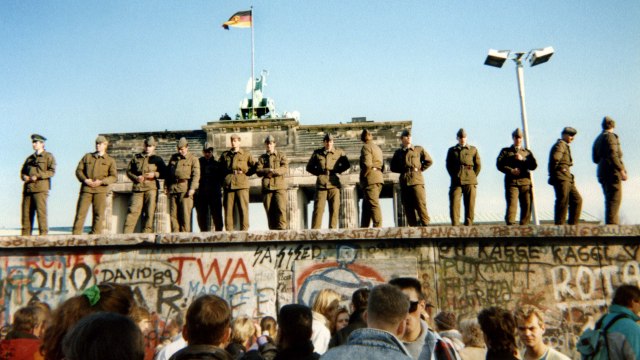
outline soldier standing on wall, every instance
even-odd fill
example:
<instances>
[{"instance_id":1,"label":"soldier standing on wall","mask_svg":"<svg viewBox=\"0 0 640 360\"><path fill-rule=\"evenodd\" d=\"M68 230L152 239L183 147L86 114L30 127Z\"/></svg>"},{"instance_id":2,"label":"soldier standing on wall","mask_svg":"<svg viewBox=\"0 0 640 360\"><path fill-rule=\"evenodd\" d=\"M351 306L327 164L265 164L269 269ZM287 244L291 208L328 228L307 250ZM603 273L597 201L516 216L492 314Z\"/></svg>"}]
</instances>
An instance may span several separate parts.
<instances>
[{"instance_id":1,"label":"soldier standing on wall","mask_svg":"<svg viewBox=\"0 0 640 360\"><path fill-rule=\"evenodd\" d=\"M103 136L97 136L95 143L96 151L92 153L87 153L80 161L76 169L76 176L82 184L81 186L72 233L76 235L82 234L82 232L89 206L92 205L93 217L92 226L90 234L101 234L104 227L106 204L106 197L109 190L109 185L117 181L117 172L115 160L106 153L108 146L108 140Z\"/></svg>"},{"instance_id":2,"label":"soldier standing on wall","mask_svg":"<svg viewBox=\"0 0 640 360\"><path fill-rule=\"evenodd\" d=\"M285 176L288 172L288 159L284 153L275 149L276 145L276 140L272 135L268 135L265 140L266 152L260 156L257 163L256 172L259 177L262 177L262 186L263 204L267 214L269 230L283 230L287 228L287 219L286 215L287 201L287 185Z\"/></svg>"},{"instance_id":3,"label":"soldier standing on wall","mask_svg":"<svg viewBox=\"0 0 640 360\"><path fill-rule=\"evenodd\" d=\"M169 196L169 204L172 232L191 232L191 222L193 206L193 199L195 192L198 188L200 175L200 167L199 162L195 155L189 152L187 138L181 137L177 144L177 152L171 156L168 166L168 174L165 183L165 190Z\"/></svg>"},{"instance_id":4,"label":"soldier standing on wall","mask_svg":"<svg viewBox=\"0 0 640 360\"><path fill-rule=\"evenodd\" d=\"M350 164L345 152L341 149L334 148L334 137L328 132L323 139L324 147L315 150L312 155L306 167L306 171L317 176L316 185L316 191L314 201L314 207L312 219L312 229L320 229L322 222L322 217L324 212L325 202L329 201L329 228L333 229L337 228L339 215L340 203L340 180L337 175L349 169Z\"/></svg>"},{"instance_id":5,"label":"soldier standing on wall","mask_svg":"<svg viewBox=\"0 0 640 360\"><path fill-rule=\"evenodd\" d=\"M45 144L46 138L34 133L31 137L34 153L27 157L21 169L21 179L24 183L23 187L22 202L22 236L31 236L35 216L37 213L38 221L39 235L47 235L48 231L47 212L47 200L50 187L50 179L54 176L56 164L54 156L45 150Z\"/></svg>"},{"instance_id":6,"label":"soldier standing on wall","mask_svg":"<svg viewBox=\"0 0 640 360\"><path fill-rule=\"evenodd\" d=\"M246 231L249 227L249 178L255 171L255 163L251 153L240 148L241 139L239 135L235 134L230 136L231 148L221 154L219 161L222 172L225 176L223 184L224 196L224 200L223 198L225 231L234 231L234 210L237 209L239 216L238 223L241 225L239 230Z\"/></svg>"},{"instance_id":7,"label":"soldier standing on wall","mask_svg":"<svg viewBox=\"0 0 640 360\"><path fill-rule=\"evenodd\" d=\"M132 189L132 195L129 202L128 212L124 226L123 233L132 233L136 225L141 214L143 215L142 229L144 233L153 233L154 218L156 208L158 184L157 180L165 177L166 170L166 166L162 158L154 154L157 143L153 136L150 136L144 140L144 150L133 157L129 163L126 173L127 177L133 182Z\"/></svg>"},{"instance_id":8,"label":"soldier standing on wall","mask_svg":"<svg viewBox=\"0 0 640 360\"><path fill-rule=\"evenodd\" d=\"M556 144L551 149L548 163L549 179L548 183L554 187L556 196L554 221L556 225L562 225L566 223L567 211L569 214L568 224L572 225L578 224L582 206L582 198L575 185L574 175L570 173L570 168L573 164L571 154L570 145L578 131L571 127L565 127L561 134L562 138L557 140Z\"/></svg>"},{"instance_id":9,"label":"soldier standing on wall","mask_svg":"<svg viewBox=\"0 0 640 360\"><path fill-rule=\"evenodd\" d=\"M195 195L197 218L198 224L201 231L212 231L212 225L216 231L223 231L222 204L222 193L221 184L220 165L213 155L215 149L208 143L204 143L203 156L199 158L201 174L199 187Z\"/></svg>"},{"instance_id":10,"label":"soldier standing on wall","mask_svg":"<svg viewBox=\"0 0 640 360\"><path fill-rule=\"evenodd\" d=\"M531 186L531 172L537 168L537 162L532 152L523 147L523 131L519 128L512 132L513 145L502 149L497 159L497 169L505 174L505 196L507 207L505 219L507 225L514 225L517 208L516 201L519 201L520 207L520 225L528 225L531 218L531 205L533 193Z\"/></svg>"},{"instance_id":11,"label":"soldier standing on wall","mask_svg":"<svg viewBox=\"0 0 640 360\"><path fill-rule=\"evenodd\" d=\"M424 184L424 178L422 172L431 166L433 162L430 156L423 147L411 145L411 134L410 130L406 129L402 131L400 138L403 146L395 152L391 162L391 171L400 174L401 198L407 220L408 226L428 226L430 219L427 211L426 202L426 194Z\"/></svg>"},{"instance_id":12,"label":"soldier standing on wall","mask_svg":"<svg viewBox=\"0 0 640 360\"><path fill-rule=\"evenodd\" d=\"M361 149L360 162L360 186L362 187L363 195L362 214L360 226L367 229L373 221L373 227L382 227L382 216L379 201L380 194L384 181L383 176L384 164L382 151L378 145L373 142L373 135L369 130L363 129L361 136L361 140L364 144Z\"/></svg>"},{"instance_id":13,"label":"soldier standing on wall","mask_svg":"<svg viewBox=\"0 0 640 360\"><path fill-rule=\"evenodd\" d=\"M466 144L467 134L465 130L461 128L457 133L458 144L448 149L446 160L446 167L451 179L449 195L450 205L450 216L452 225L456 226L460 225L460 203L461 197L463 197L465 212L465 218L464 225L469 226L473 224L476 193L476 188L478 183L477 176L481 169L481 162L479 154L476 147Z\"/></svg>"}]
</instances>

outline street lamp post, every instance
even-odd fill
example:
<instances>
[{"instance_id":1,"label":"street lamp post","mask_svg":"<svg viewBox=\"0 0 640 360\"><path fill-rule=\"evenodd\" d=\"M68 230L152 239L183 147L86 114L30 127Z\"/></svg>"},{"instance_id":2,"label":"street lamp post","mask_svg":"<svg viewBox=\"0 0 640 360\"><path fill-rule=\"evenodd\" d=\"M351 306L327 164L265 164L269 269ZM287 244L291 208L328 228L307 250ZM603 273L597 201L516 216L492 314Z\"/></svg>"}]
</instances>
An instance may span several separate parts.
<instances>
[{"instance_id":1,"label":"street lamp post","mask_svg":"<svg viewBox=\"0 0 640 360\"><path fill-rule=\"evenodd\" d=\"M524 76L523 63L522 65L523 58L530 61L530 66L535 66L546 62L550 59L554 52L553 47L547 47L542 49L536 49L532 50L527 53L521 52L515 52L513 53L509 50L496 50L490 49L487 57L485 61L485 65L501 68L507 59L512 59L516 64L516 72L518 84L520 106L525 145L527 148L531 149L528 133L528 126L525 99ZM537 208L534 190L534 180L531 176L532 209L533 221L536 226L540 224L537 214Z\"/></svg>"}]
</instances>

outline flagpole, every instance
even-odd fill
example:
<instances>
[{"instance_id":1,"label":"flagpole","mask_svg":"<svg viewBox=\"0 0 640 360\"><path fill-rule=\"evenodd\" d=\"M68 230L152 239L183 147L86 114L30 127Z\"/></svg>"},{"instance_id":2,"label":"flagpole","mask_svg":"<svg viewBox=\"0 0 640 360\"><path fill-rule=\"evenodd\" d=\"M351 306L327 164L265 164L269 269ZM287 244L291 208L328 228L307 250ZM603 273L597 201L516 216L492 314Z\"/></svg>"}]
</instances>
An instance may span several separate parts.
<instances>
[{"instance_id":1,"label":"flagpole","mask_svg":"<svg viewBox=\"0 0 640 360\"><path fill-rule=\"evenodd\" d=\"M254 21L253 6L251 6L251 70L252 98L251 115L251 119L255 118L255 86L254 65L254 51L255 53L254 44Z\"/></svg>"}]
</instances>

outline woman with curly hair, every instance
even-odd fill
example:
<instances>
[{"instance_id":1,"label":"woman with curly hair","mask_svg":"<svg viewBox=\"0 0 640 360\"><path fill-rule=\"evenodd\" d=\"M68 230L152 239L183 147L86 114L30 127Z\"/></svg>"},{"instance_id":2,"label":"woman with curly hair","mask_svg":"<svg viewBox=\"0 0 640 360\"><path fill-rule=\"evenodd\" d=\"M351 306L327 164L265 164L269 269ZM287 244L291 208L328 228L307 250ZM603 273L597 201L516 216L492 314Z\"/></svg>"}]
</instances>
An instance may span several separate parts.
<instances>
[{"instance_id":1,"label":"woman with curly hair","mask_svg":"<svg viewBox=\"0 0 640 360\"><path fill-rule=\"evenodd\" d=\"M43 353L45 360L60 360L64 359L62 347L62 341L65 335L77 324L79 320L91 314L98 312L111 312L129 316L135 303L132 290L129 286L112 283L103 283L85 289L83 293L65 301L56 308L52 315L51 323L45 331L41 351Z\"/></svg>"},{"instance_id":2,"label":"woman with curly hair","mask_svg":"<svg viewBox=\"0 0 640 360\"><path fill-rule=\"evenodd\" d=\"M512 313L499 307L489 307L480 311L477 318L484 335L484 339L488 349L486 356L486 360L514 360L519 359L516 343L516 333L517 323Z\"/></svg>"}]
</instances>

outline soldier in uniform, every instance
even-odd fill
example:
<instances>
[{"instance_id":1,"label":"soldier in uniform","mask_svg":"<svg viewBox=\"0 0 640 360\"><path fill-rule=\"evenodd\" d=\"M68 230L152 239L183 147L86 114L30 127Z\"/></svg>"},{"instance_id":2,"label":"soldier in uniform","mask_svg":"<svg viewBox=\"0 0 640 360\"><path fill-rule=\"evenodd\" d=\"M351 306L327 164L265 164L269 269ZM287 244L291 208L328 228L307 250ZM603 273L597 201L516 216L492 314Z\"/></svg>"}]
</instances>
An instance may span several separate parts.
<instances>
[{"instance_id":1,"label":"soldier in uniform","mask_svg":"<svg viewBox=\"0 0 640 360\"><path fill-rule=\"evenodd\" d=\"M255 171L255 162L250 152L240 148L241 140L240 135L234 134L230 137L231 144L231 148L221 154L219 161L224 178L223 185L224 196L223 201L225 217L225 227L226 231L234 231L234 209L237 209L239 216L238 222L242 231L248 230L249 226L249 178Z\"/></svg>"},{"instance_id":2,"label":"soldier in uniform","mask_svg":"<svg viewBox=\"0 0 640 360\"><path fill-rule=\"evenodd\" d=\"M627 173L622 158L623 154L620 145L618 135L614 133L615 121L607 116L603 118L602 126L603 132L596 139L593 145L592 154L593 162L597 164L597 177L603 189L605 200L605 220L606 224L619 224L619 215L618 215L622 197L622 181L627 181Z\"/></svg>"},{"instance_id":3,"label":"soldier in uniform","mask_svg":"<svg viewBox=\"0 0 640 360\"><path fill-rule=\"evenodd\" d=\"M502 148L497 159L497 169L505 174L505 196L507 207L505 219L507 225L514 225L517 209L517 201L519 201L520 207L520 225L528 225L531 218L531 203L533 194L531 184L531 172L537 168L537 162L532 152L523 147L523 134L522 130L518 128L512 132L513 146Z\"/></svg>"},{"instance_id":4,"label":"soldier in uniform","mask_svg":"<svg viewBox=\"0 0 640 360\"><path fill-rule=\"evenodd\" d=\"M92 226L90 234L101 234L104 227L106 204L106 197L109 190L109 185L117 181L117 172L115 160L106 153L108 142L104 136L98 136L95 142L96 152L85 154L78 164L76 171L76 176L82 184L80 191L72 233L75 235L82 234L82 232L89 206L92 205L93 217Z\"/></svg>"},{"instance_id":5,"label":"soldier in uniform","mask_svg":"<svg viewBox=\"0 0 640 360\"><path fill-rule=\"evenodd\" d=\"M213 155L214 149L209 143L205 143L203 150L203 156L199 158L201 172L199 188L196 193L196 208L198 224L201 231L211 231L213 227L217 231L223 231L222 204L222 191L221 184L220 165Z\"/></svg>"},{"instance_id":6,"label":"soldier in uniform","mask_svg":"<svg viewBox=\"0 0 640 360\"><path fill-rule=\"evenodd\" d=\"M321 227L325 204L328 200L329 206L329 228L333 229L338 227L338 222L340 203L340 180L337 175L344 172L350 168L350 164L345 152L340 149L334 148L334 139L332 135L328 133L323 138L324 147L315 150L312 155L306 167L306 171L317 176L316 185L316 191L314 201L314 208L312 218L312 229L318 229Z\"/></svg>"},{"instance_id":7,"label":"soldier in uniform","mask_svg":"<svg viewBox=\"0 0 640 360\"><path fill-rule=\"evenodd\" d=\"M413 146L411 143L411 134L410 130L404 129L400 136L402 147L395 152L391 162L391 171L400 174L401 198L407 220L408 226L427 226L430 220L426 206L426 194L424 184L424 179L422 172L431 166L433 162L431 158L424 148L420 146Z\"/></svg>"},{"instance_id":8,"label":"soldier in uniform","mask_svg":"<svg viewBox=\"0 0 640 360\"><path fill-rule=\"evenodd\" d=\"M552 148L550 152L548 167L549 175L549 184L553 186L556 194L554 222L557 226L566 223L567 211L569 214L568 224L573 225L578 224L582 206L582 198L575 185L574 176L570 173L570 168L573 164L571 154L570 145L578 131L571 127L564 127L560 138Z\"/></svg>"},{"instance_id":9,"label":"soldier in uniform","mask_svg":"<svg viewBox=\"0 0 640 360\"><path fill-rule=\"evenodd\" d=\"M466 144L467 134L465 130L461 128L457 133L458 144L449 148L446 159L446 167L451 179L449 195L450 205L450 215L452 226L460 225L460 202L462 196L463 198L465 210L464 219L465 217L464 225L469 226L473 224L477 182L477 176L481 169L481 162L479 154L476 147Z\"/></svg>"},{"instance_id":10,"label":"soldier in uniform","mask_svg":"<svg viewBox=\"0 0 640 360\"><path fill-rule=\"evenodd\" d=\"M373 227L382 227L382 216L379 201L380 194L384 181L383 176L384 164L382 151L378 145L373 142L373 135L369 130L363 129L360 139L364 144L362 147L360 157L360 183L363 193L362 216L360 226L367 229L373 221Z\"/></svg>"},{"instance_id":11,"label":"soldier in uniform","mask_svg":"<svg viewBox=\"0 0 640 360\"><path fill-rule=\"evenodd\" d=\"M200 165L197 157L189 152L187 138L181 137L177 144L177 152L171 156L168 166L168 173L165 182L165 190L169 196L169 204L172 232L191 232L191 221L194 202L193 201L194 195L199 186L200 172Z\"/></svg>"},{"instance_id":12,"label":"soldier in uniform","mask_svg":"<svg viewBox=\"0 0 640 360\"><path fill-rule=\"evenodd\" d=\"M268 135L265 140L266 152L259 157L256 168L257 175L262 178L262 186L263 204L267 214L269 230L283 230L287 228L287 218L286 214L287 202L287 185L285 176L288 172L288 159L284 153L275 149L276 145L275 137Z\"/></svg>"},{"instance_id":13,"label":"soldier in uniform","mask_svg":"<svg viewBox=\"0 0 640 360\"><path fill-rule=\"evenodd\" d=\"M39 234L44 235L48 234L47 213L47 200L50 187L50 178L54 176L56 164L53 155L45 150L45 144L46 138L35 133L31 136L34 153L27 157L21 169L20 175L23 182L22 211L22 236L31 236L36 212L38 219Z\"/></svg>"},{"instance_id":14,"label":"soldier in uniform","mask_svg":"<svg viewBox=\"0 0 640 360\"><path fill-rule=\"evenodd\" d=\"M132 195L129 202L128 212L124 226L123 233L132 233L136 225L141 214L143 215L142 229L144 233L153 233L154 218L157 200L158 179L165 177L166 169L165 163L161 157L154 154L157 143L153 136L150 136L144 140L144 150L140 153L135 154L129 163L126 172L127 177L133 182L132 189Z\"/></svg>"}]
</instances>

